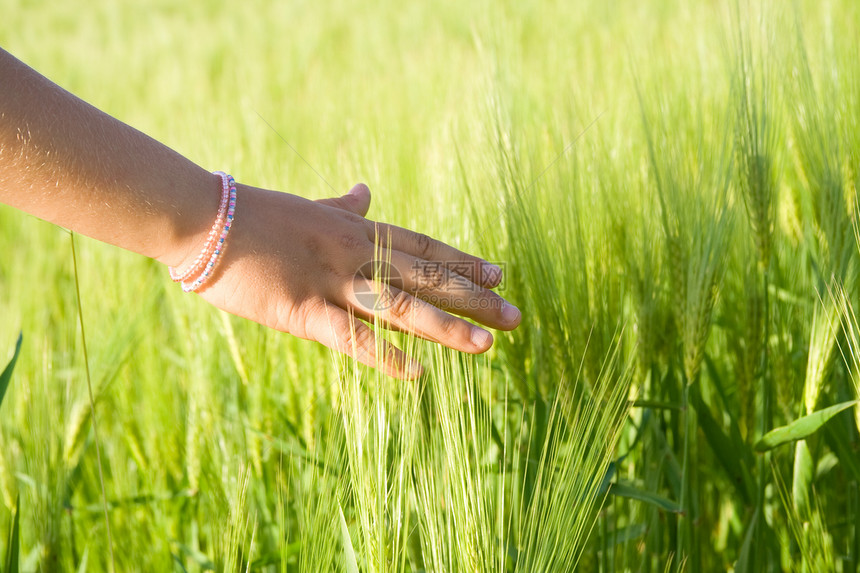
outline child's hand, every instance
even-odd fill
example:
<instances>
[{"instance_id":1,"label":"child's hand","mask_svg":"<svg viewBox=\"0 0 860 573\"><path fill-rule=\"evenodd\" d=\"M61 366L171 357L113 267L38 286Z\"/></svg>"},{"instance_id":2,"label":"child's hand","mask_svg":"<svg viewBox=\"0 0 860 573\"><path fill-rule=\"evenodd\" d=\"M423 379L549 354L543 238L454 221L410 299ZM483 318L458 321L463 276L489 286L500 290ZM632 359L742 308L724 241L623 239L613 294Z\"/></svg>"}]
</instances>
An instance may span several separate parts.
<instances>
[{"instance_id":1,"label":"child's hand","mask_svg":"<svg viewBox=\"0 0 860 573\"><path fill-rule=\"evenodd\" d=\"M361 183L343 197L315 202L292 195L239 185L235 222L223 258L210 282L198 291L205 299L221 309L293 335L314 340L400 378L415 378L422 369L387 341L380 343L385 356L378 356L373 331L360 320L382 319L394 329L414 334L464 352L479 353L488 350L494 341L489 332L438 308L443 308L496 329L511 330L520 323L520 311L489 290L502 280L499 268L426 236L391 225L375 223L364 218L370 203L370 190ZM374 282L368 276L381 270L383 275ZM376 251L375 242L384 248Z\"/></svg>"},{"instance_id":2,"label":"child's hand","mask_svg":"<svg viewBox=\"0 0 860 573\"><path fill-rule=\"evenodd\" d=\"M362 320L377 318L394 327L472 354L486 351L493 344L490 333L444 311L440 307L494 328L511 329L518 325L521 313L487 288L499 285L501 271L486 262L411 231L365 220L371 197L366 185L357 185L344 197L314 202L292 195L239 185L235 217L226 246L210 279L198 291L206 300L226 311L297 336L312 339L398 377L416 377L421 369L395 347L383 342L384 356L377 356L374 334ZM199 253L218 210L220 180L176 152L69 94L0 48L0 85L13 87L0 92L0 201L72 230L186 270ZM391 270L380 274L380 265Z\"/></svg>"}]
</instances>

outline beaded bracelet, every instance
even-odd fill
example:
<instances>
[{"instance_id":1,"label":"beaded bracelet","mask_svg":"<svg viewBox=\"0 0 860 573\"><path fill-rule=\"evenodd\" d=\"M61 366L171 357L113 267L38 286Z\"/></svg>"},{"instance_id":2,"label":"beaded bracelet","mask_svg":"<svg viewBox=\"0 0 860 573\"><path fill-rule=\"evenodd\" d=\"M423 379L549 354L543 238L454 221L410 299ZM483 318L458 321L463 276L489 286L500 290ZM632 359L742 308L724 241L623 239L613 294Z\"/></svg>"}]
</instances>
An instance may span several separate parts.
<instances>
[{"instance_id":1,"label":"beaded bracelet","mask_svg":"<svg viewBox=\"0 0 860 573\"><path fill-rule=\"evenodd\" d=\"M178 273L176 269L170 268L170 274L174 281L180 282L184 292L193 292L203 285L213 272L219 257L223 252L226 240L233 221L235 209L237 192L234 177L219 171L217 173L222 179L222 198L217 217L209 234L203 249L189 269L182 273ZM219 227L221 232L216 242L215 238ZM193 282L187 282L190 278L197 276ZM208 261L203 267L202 265L208 256Z\"/></svg>"},{"instance_id":2,"label":"beaded bracelet","mask_svg":"<svg viewBox=\"0 0 860 573\"><path fill-rule=\"evenodd\" d=\"M188 269L184 272L180 274L177 269L173 267L168 268L171 278L174 282L185 282L199 275L206 260L211 254L212 246L216 238L218 231L222 229L224 224L224 218L226 214L230 190L229 189L228 174L217 170L214 174L219 175L222 180L222 194L215 222L210 230L202 250Z\"/></svg>"},{"instance_id":3,"label":"beaded bracelet","mask_svg":"<svg viewBox=\"0 0 860 573\"><path fill-rule=\"evenodd\" d=\"M237 190L235 185L235 181L231 176L227 175L229 187L229 203L225 222L220 236L218 240L214 245L214 250L202 273L197 278L192 284L182 283L182 288L184 292L192 292L198 289L211 275L219 256L223 251L225 247L225 242L233 221L236 202Z\"/></svg>"}]
</instances>

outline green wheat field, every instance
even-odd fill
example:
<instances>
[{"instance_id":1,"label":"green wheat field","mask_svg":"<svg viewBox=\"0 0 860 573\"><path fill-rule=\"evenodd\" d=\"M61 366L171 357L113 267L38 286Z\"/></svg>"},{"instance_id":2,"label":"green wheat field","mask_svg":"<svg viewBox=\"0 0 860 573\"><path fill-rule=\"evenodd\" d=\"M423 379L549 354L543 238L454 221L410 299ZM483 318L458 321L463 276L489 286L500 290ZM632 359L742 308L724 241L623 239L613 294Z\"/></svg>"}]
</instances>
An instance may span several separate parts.
<instances>
[{"instance_id":1,"label":"green wheat field","mask_svg":"<svg viewBox=\"0 0 860 573\"><path fill-rule=\"evenodd\" d=\"M652 0L363 2L103 0L63 2L13 1L3 9L0 45L68 90L211 169L225 169L243 183L319 198L340 194L361 180L375 193L369 217L419 230L505 266L501 293L523 310L523 324L480 357L463 355L397 334L385 334L423 358L427 373L415 383L393 380L311 343L224 314L174 286L161 265L0 206L0 571L514 572L860 571L860 242L857 192L860 180L860 3L853 1Z\"/></svg>"}]
</instances>

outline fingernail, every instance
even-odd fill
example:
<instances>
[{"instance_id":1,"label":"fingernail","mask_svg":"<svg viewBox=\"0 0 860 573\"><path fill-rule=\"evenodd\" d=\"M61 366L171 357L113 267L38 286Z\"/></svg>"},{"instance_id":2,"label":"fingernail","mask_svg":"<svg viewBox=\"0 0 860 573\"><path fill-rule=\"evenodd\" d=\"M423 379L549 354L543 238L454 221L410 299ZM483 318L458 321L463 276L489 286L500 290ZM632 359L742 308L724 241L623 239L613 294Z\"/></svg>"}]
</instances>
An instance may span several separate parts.
<instances>
[{"instance_id":1,"label":"fingernail","mask_svg":"<svg viewBox=\"0 0 860 573\"><path fill-rule=\"evenodd\" d=\"M473 345L479 348L487 348L492 342L492 336L489 332L478 327L472 327L471 340Z\"/></svg>"},{"instance_id":2,"label":"fingernail","mask_svg":"<svg viewBox=\"0 0 860 573\"><path fill-rule=\"evenodd\" d=\"M509 303L505 302L502 307L502 317L505 322L510 323L514 323L518 321L521 317L521 313L518 308L513 305Z\"/></svg>"},{"instance_id":3,"label":"fingernail","mask_svg":"<svg viewBox=\"0 0 860 573\"><path fill-rule=\"evenodd\" d=\"M482 284L490 286L497 286L501 281L502 275L502 271L499 266L485 262L482 266Z\"/></svg>"}]
</instances>

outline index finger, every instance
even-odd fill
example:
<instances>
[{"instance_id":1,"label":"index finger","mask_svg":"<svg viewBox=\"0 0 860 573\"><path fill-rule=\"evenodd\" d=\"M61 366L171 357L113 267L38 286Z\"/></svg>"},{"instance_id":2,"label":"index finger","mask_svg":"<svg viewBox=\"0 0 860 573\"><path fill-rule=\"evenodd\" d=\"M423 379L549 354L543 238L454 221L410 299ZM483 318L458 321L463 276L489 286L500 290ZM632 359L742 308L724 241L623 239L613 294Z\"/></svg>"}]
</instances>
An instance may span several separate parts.
<instances>
[{"instance_id":1,"label":"index finger","mask_svg":"<svg viewBox=\"0 0 860 573\"><path fill-rule=\"evenodd\" d=\"M440 262L446 266L449 270L465 277L477 285L487 288L494 288L500 284L502 277L502 271L500 267L483 259L459 250L427 235L386 223L374 223L375 237L381 248L393 249L427 261Z\"/></svg>"}]
</instances>

